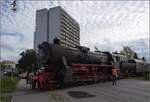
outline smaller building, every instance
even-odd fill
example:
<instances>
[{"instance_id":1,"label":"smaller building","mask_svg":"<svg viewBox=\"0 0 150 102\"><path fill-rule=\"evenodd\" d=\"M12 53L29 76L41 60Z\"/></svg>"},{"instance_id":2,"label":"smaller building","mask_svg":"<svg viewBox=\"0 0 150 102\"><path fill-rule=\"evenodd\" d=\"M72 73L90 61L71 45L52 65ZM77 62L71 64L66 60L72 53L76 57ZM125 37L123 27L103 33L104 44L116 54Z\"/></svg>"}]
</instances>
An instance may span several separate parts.
<instances>
[{"instance_id":1,"label":"smaller building","mask_svg":"<svg viewBox=\"0 0 150 102\"><path fill-rule=\"evenodd\" d=\"M6 60L5 60L1 62L1 69L3 67L11 69L15 69L16 67L16 63L12 61Z\"/></svg>"}]
</instances>

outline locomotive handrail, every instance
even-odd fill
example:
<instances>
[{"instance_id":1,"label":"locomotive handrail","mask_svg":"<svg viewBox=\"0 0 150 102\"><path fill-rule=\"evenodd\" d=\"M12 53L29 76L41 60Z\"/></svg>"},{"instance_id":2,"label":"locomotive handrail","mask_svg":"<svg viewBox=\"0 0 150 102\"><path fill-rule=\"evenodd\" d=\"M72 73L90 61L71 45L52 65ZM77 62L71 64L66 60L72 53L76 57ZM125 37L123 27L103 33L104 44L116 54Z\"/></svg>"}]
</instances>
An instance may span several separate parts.
<instances>
[{"instance_id":1,"label":"locomotive handrail","mask_svg":"<svg viewBox=\"0 0 150 102\"><path fill-rule=\"evenodd\" d=\"M82 66L91 66L96 67L94 66L103 67L113 67L113 65L106 65L94 64L85 64L75 63L70 64L73 66L79 65Z\"/></svg>"}]
</instances>

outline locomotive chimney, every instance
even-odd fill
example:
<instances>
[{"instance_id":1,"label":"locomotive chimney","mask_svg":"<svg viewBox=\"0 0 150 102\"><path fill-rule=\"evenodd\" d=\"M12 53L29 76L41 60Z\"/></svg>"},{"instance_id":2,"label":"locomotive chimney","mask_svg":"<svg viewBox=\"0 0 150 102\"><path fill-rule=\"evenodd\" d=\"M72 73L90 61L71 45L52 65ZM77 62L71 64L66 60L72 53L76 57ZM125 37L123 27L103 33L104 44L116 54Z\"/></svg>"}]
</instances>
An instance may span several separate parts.
<instances>
[{"instance_id":1,"label":"locomotive chimney","mask_svg":"<svg viewBox=\"0 0 150 102\"><path fill-rule=\"evenodd\" d=\"M54 44L60 45L60 38L59 40L56 36L53 41Z\"/></svg>"}]
</instances>

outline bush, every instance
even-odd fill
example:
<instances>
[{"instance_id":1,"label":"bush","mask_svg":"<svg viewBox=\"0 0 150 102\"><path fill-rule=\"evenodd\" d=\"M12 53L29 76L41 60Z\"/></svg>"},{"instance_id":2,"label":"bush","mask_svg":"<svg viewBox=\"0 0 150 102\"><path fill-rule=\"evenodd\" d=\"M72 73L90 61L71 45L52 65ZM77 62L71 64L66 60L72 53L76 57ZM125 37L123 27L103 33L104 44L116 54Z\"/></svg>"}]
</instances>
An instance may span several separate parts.
<instances>
[{"instance_id":1,"label":"bush","mask_svg":"<svg viewBox=\"0 0 150 102\"><path fill-rule=\"evenodd\" d=\"M0 96L0 102L10 102L11 100L11 96Z\"/></svg>"},{"instance_id":2,"label":"bush","mask_svg":"<svg viewBox=\"0 0 150 102\"><path fill-rule=\"evenodd\" d=\"M2 93L11 92L15 90L18 80L15 76L13 79L10 77L4 77L0 79L0 86L1 84L0 91Z\"/></svg>"},{"instance_id":3,"label":"bush","mask_svg":"<svg viewBox=\"0 0 150 102\"><path fill-rule=\"evenodd\" d=\"M131 79L144 80L150 80L150 73L148 72L144 73L135 75L137 76L131 76L127 78Z\"/></svg>"}]
</instances>

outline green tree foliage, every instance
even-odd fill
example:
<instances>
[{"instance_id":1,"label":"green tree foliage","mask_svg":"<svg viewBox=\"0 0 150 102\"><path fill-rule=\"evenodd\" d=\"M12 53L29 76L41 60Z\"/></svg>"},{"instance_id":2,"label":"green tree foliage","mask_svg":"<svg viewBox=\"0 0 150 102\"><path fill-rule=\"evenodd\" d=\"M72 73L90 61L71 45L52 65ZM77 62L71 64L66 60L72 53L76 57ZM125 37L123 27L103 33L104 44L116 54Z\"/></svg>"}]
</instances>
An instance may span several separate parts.
<instances>
[{"instance_id":1,"label":"green tree foliage","mask_svg":"<svg viewBox=\"0 0 150 102\"><path fill-rule=\"evenodd\" d=\"M32 49L26 49L28 50L21 52L23 53L20 53L21 58L18 60L18 67L24 69L25 70L29 70L29 67L30 69L32 65L37 63L37 61L36 52Z\"/></svg>"},{"instance_id":2,"label":"green tree foliage","mask_svg":"<svg viewBox=\"0 0 150 102\"><path fill-rule=\"evenodd\" d=\"M144 56L143 58L142 56L142 60L145 61L146 61Z\"/></svg>"},{"instance_id":3,"label":"green tree foliage","mask_svg":"<svg viewBox=\"0 0 150 102\"><path fill-rule=\"evenodd\" d=\"M114 51L116 52L111 52L114 54L118 54L118 51Z\"/></svg>"},{"instance_id":4,"label":"green tree foliage","mask_svg":"<svg viewBox=\"0 0 150 102\"><path fill-rule=\"evenodd\" d=\"M123 50L119 52L124 55L129 59L138 59L138 57L137 53L133 51L130 47L127 46L123 47Z\"/></svg>"},{"instance_id":5,"label":"green tree foliage","mask_svg":"<svg viewBox=\"0 0 150 102\"><path fill-rule=\"evenodd\" d=\"M138 59L138 56L136 52L134 52L133 57L134 59Z\"/></svg>"},{"instance_id":6,"label":"green tree foliage","mask_svg":"<svg viewBox=\"0 0 150 102\"><path fill-rule=\"evenodd\" d=\"M95 51L99 51L98 47L95 46L94 49Z\"/></svg>"},{"instance_id":7,"label":"green tree foliage","mask_svg":"<svg viewBox=\"0 0 150 102\"><path fill-rule=\"evenodd\" d=\"M8 67L6 66L8 65L6 65L2 63L1 64L0 66L1 70L2 70Z\"/></svg>"}]
</instances>

